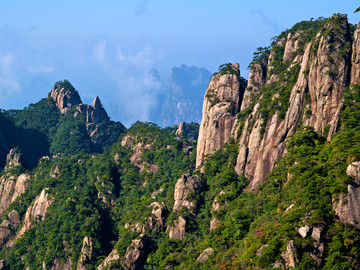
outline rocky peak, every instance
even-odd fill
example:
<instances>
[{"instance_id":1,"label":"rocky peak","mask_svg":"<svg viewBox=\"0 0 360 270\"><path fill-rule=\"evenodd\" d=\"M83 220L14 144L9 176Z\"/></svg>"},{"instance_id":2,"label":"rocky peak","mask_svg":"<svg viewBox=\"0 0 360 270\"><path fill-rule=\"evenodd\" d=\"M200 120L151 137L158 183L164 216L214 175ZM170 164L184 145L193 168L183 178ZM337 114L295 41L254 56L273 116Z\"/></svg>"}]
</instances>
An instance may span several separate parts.
<instances>
[{"instance_id":1,"label":"rocky peak","mask_svg":"<svg viewBox=\"0 0 360 270\"><path fill-rule=\"evenodd\" d=\"M21 158L21 154L16 148L12 148L14 149L11 149L7 156L6 163L6 169L10 169L19 166L21 166L20 160Z\"/></svg>"},{"instance_id":2,"label":"rocky peak","mask_svg":"<svg viewBox=\"0 0 360 270\"><path fill-rule=\"evenodd\" d=\"M69 81L65 80L63 81L57 82L54 87L51 91L49 95L53 100L56 104L57 108L59 109L62 114L64 114L71 109L72 106L78 105L82 103L81 99L78 93L75 89L70 83Z\"/></svg>"},{"instance_id":3,"label":"rocky peak","mask_svg":"<svg viewBox=\"0 0 360 270\"><path fill-rule=\"evenodd\" d=\"M78 265L77 270L86 270L88 269L87 264L88 264L92 261L93 257L93 249L94 249L92 240L90 237L86 236L83 240L83 244L81 252L81 254Z\"/></svg>"},{"instance_id":4,"label":"rocky peak","mask_svg":"<svg viewBox=\"0 0 360 270\"><path fill-rule=\"evenodd\" d=\"M233 124L236 118L236 114L239 113L245 86L246 86L240 75L239 66L238 64L226 64L221 66L220 67L219 72L213 76L207 88L204 99L203 108L203 114L199 132L199 135L197 147L197 153L196 166L198 167L203 164L205 155L210 154L214 152L224 145L226 141L230 138Z\"/></svg>"},{"instance_id":5,"label":"rocky peak","mask_svg":"<svg viewBox=\"0 0 360 270\"><path fill-rule=\"evenodd\" d=\"M185 122L181 122L177 127L177 129L175 133L175 135L176 135L180 136L184 134L185 132L186 125Z\"/></svg>"},{"instance_id":6,"label":"rocky peak","mask_svg":"<svg viewBox=\"0 0 360 270\"><path fill-rule=\"evenodd\" d=\"M110 119L107 113L103 107L98 96L96 96L91 106L88 106L87 111L87 124L97 124L104 121L109 121Z\"/></svg>"},{"instance_id":7,"label":"rocky peak","mask_svg":"<svg viewBox=\"0 0 360 270\"><path fill-rule=\"evenodd\" d=\"M252 88L246 87L243 101L248 100L244 108L248 108L249 112L237 120L233 127L233 134L241 134L239 141L239 151L237 163L235 170L239 175L244 174L251 179L249 189L253 189L264 182L266 178L275 166L276 162L283 156L285 149L285 139L294 134L299 126L313 126L316 132L327 135L328 139L337 131L342 105L342 100L345 87L349 83L350 73L351 35L346 18L339 15L336 15L326 21L316 23L317 35L306 31L314 31L306 23L303 29L299 24L296 31L290 30L273 43L273 47L268 57L265 83L261 84L264 80L259 65L254 65L249 84ZM284 95L284 91L288 91L286 99L281 101L281 95ZM266 59L266 52L261 55ZM280 108L274 110L274 105ZM312 35L308 39L307 35Z\"/></svg>"}]
</instances>

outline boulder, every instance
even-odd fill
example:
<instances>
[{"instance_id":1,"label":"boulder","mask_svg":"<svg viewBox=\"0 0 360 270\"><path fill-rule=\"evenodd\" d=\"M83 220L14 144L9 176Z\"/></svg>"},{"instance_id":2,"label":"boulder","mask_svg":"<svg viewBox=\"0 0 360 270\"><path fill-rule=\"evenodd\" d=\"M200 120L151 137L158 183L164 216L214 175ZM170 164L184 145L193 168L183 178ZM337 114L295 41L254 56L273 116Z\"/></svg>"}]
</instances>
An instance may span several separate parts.
<instances>
[{"instance_id":1,"label":"boulder","mask_svg":"<svg viewBox=\"0 0 360 270\"><path fill-rule=\"evenodd\" d=\"M125 255L125 260L121 263L126 270L139 270L144 268L144 265L146 261L147 256L150 250L150 240L146 235L142 234L138 238L133 240L132 242L127 248Z\"/></svg>"},{"instance_id":2,"label":"boulder","mask_svg":"<svg viewBox=\"0 0 360 270\"><path fill-rule=\"evenodd\" d=\"M198 259L197 257L197 262L201 263L201 264L205 263L214 252L214 251L211 247L206 249L199 255Z\"/></svg>"},{"instance_id":3,"label":"boulder","mask_svg":"<svg viewBox=\"0 0 360 270\"><path fill-rule=\"evenodd\" d=\"M192 176L188 174L184 174L177 182L175 186L174 198L175 202L173 208L175 212L183 207L187 208L190 212L195 213L197 209L196 201L194 199L190 199L189 196L190 194L194 196L200 194L205 187L205 181L200 177L196 175Z\"/></svg>"}]
</instances>

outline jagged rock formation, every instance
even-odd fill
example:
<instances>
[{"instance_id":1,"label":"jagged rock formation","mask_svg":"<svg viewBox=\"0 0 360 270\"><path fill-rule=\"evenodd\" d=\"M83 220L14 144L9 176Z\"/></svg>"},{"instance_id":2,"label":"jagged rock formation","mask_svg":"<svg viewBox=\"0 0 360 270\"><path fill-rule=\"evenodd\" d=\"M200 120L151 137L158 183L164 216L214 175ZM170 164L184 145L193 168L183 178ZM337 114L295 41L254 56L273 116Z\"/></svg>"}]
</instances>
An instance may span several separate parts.
<instances>
[{"instance_id":1,"label":"jagged rock formation","mask_svg":"<svg viewBox=\"0 0 360 270\"><path fill-rule=\"evenodd\" d=\"M195 213L197 209L196 201L191 200L188 196L192 194L195 196L201 193L205 186L205 181L198 176L197 175L191 176L189 174L185 174L178 180L175 186L174 198L175 202L173 208L174 211L177 211L184 207L188 209L190 212Z\"/></svg>"},{"instance_id":2,"label":"jagged rock formation","mask_svg":"<svg viewBox=\"0 0 360 270\"><path fill-rule=\"evenodd\" d=\"M168 211L164 203L154 202L147 206L152 209L151 214L153 215L149 216L143 223L137 222L132 224L129 222L125 224L125 228L139 233L146 233L150 231L154 231L161 232L165 230L165 222L168 215Z\"/></svg>"},{"instance_id":3,"label":"jagged rock formation","mask_svg":"<svg viewBox=\"0 0 360 270\"><path fill-rule=\"evenodd\" d=\"M24 222L23 226L19 232L16 238L17 239L23 235L28 229L30 229L34 221L40 221L44 219L46 215L46 212L48 208L52 202L52 198L51 197L47 192L48 189L43 189L40 194L36 197L32 204L27 210L25 215Z\"/></svg>"},{"instance_id":4,"label":"jagged rock formation","mask_svg":"<svg viewBox=\"0 0 360 270\"><path fill-rule=\"evenodd\" d=\"M17 166L21 166L20 159L21 159L21 155L17 150L17 149L12 148L14 149L11 149L7 156L6 163L6 168L7 170L13 168Z\"/></svg>"},{"instance_id":5,"label":"jagged rock formation","mask_svg":"<svg viewBox=\"0 0 360 270\"><path fill-rule=\"evenodd\" d=\"M114 128L113 132L119 132L119 134L125 130L125 127L120 123L111 122L107 113L103 107L98 96L96 96L91 106L83 104L78 93L72 85L67 80L56 83L54 87L49 94L55 103L56 106L63 115L70 111L74 113L74 117L83 124L93 144L95 151L102 152L107 136L110 136L106 132L110 132L109 127L110 125Z\"/></svg>"},{"instance_id":6,"label":"jagged rock formation","mask_svg":"<svg viewBox=\"0 0 360 270\"><path fill-rule=\"evenodd\" d=\"M155 229L159 231L163 231L165 228L165 222L168 215L168 211L164 203L154 202L149 205L152 209L152 214L153 216L148 218L149 228L150 230L154 230Z\"/></svg>"},{"instance_id":7,"label":"jagged rock formation","mask_svg":"<svg viewBox=\"0 0 360 270\"><path fill-rule=\"evenodd\" d=\"M119 264L120 259L120 255L118 251L115 249L114 249L102 263L99 265L98 270L99 270L111 269L111 265L112 266L115 264Z\"/></svg>"},{"instance_id":8,"label":"jagged rock formation","mask_svg":"<svg viewBox=\"0 0 360 270\"><path fill-rule=\"evenodd\" d=\"M236 114L239 112L243 96L244 86L240 77L239 64L233 64L228 71L221 71L212 77L206 91L203 106L203 115L200 127L198 140L196 165L197 167L201 166L204 162L205 155L213 153L222 146L231 136L232 128L236 118Z\"/></svg>"},{"instance_id":9,"label":"jagged rock formation","mask_svg":"<svg viewBox=\"0 0 360 270\"><path fill-rule=\"evenodd\" d=\"M351 70L350 83L352 84L356 84L360 83L360 25L359 23L354 33L352 48L351 65Z\"/></svg>"},{"instance_id":10,"label":"jagged rock formation","mask_svg":"<svg viewBox=\"0 0 360 270\"><path fill-rule=\"evenodd\" d=\"M145 234L141 234L137 239L132 240L132 243L127 247L124 259L121 259L119 252L115 249L111 252L107 258L99 265L98 270L113 269L119 269L120 265L127 270L140 270L144 268L144 264L146 260L147 256L150 251L149 248L150 240Z\"/></svg>"},{"instance_id":11,"label":"jagged rock formation","mask_svg":"<svg viewBox=\"0 0 360 270\"><path fill-rule=\"evenodd\" d=\"M4 210L8 208L15 199L25 192L30 176L26 174L21 174L20 176L12 175L10 173L6 174L0 178L0 214L4 212Z\"/></svg>"},{"instance_id":12,"label":"jagged rock formation","mask_svg":"<svg viewBox=\"0 0 360 270\"><path fill-rule=\"evenodd\" d=\"M282 258L282 259L275 263L274 268L277 267L281 268L282 269L290 269L295 268L297 261L298 263L298 258L297 249L295 245L294 240L290 240L288 243L286 251L285 251L281 254Z\"/></svg>"},{"instance_id":13,"label":"jagged rock formation","mask_svg":"<svg viewBox=\"0 0 360 270\"><path fill-rule=\"evenodd\" d=\"M61 83L57 83L51 91L49 95L54 101L55 102L57 107L60 111L63 115L64 114L71 109L71 107L82 103L81 99L77 91L73 88L69 82L65 81Z\"/></svg>"},{"instance_id":14,"label":"jagged rock formation","mask_svg":"<svg viewBox=\"0 0 360 270\"><path fill-rule=\"evenodd\" d=\"M231 74L226 74L222 76L218 74L213 77L208 87L204 102L202 123L200 128L197 158L197 166L202 165L204 156L217 150L230 138L232 129L232 136L239 141L239 150L237 164L235 169L238 174L242 174L251 179L248 189L253 189L264 182L266 178L275 166L275 164L284 154L286 138L295 133L299 126L313 126L315 131L327 135L329 139L337 131L344 91L349 81L356 82L357 78L356 64L351 72L351 41L350 28L346 18L339 15L335 15L319 28L316 36L307 37L311 34L304 29L291 30L274 42L271 51L264 51L251 65L249 81L241 104L236 104L236 108L241 108L241 112L236 121L234 116L211 117L215 109L225 112L211 102L211 97L217 97L217 90L213 96L209 91L218 87L215 82ZM352 55L352 62L357 63L359 55L358 47L357 30ZM228 85L227 91L232 92L239 88ZM218 119L224 119L221 127ZM241 97L241 91L237 90L237 95ZM216 125L220 125L217 133L216 129ZM230 128L230 122L235 124Z\"/></svg>"},{"instance_id":15,"label":"jagged rock formation","mask_svg":"<svg viewBox=\"0 0 360 270\"><path fill-rule=\"evenodd\" d=\"M184 208L185 208L193 215L195 215L197 210L197 202L194 197L200 194L205 187L205 181L198 176L189 176L188 174L184 174L177 182L175 188L174 198L175 202L172 210L176 212ZM179 239L183 239L185 235L186 227L186 220L180 215L177 220L174 222L174 226L169 227L169 238ZM192 195L190 199L190 195Z\"/></svg>"},{"instance_id":16,"label":"jagged rock formation","mask_svg":"<svg viewBox=\"0 0 360 270\"><path fill-rule=\"evenodd\" d=\"M354 177L354 183L347 185L348 192L346 195L342 194L338 199L333 199L333 208L336 214L340 219L340 220L344 222L349 223L359 228L360 228L360 186L359 188L360 182L360 161L356 161L358 162L354 162L348 166L346 172L349 176Z\"/></svg>"},{"instance_id":17,"label":"jagged rock formation","mask_svg":"<svg viewBox=\"0 0 360 270\"><path fill-rule=\"evenodd\" d=\"M53 262L53 264L50 270L72 270L73 268L73 264L70 257L65 261L59 259L55 259ZM46 269L44 266L43 269Z\"/></svg>"},{"instance_id":18,"label":"jagged rock formation","mask_svg":"<svg viewBox=\"0 0 360 270\"><path fill-rule=\"evenodd\" d=\"M175 135L181 136L181 135L185 133L186 125L186 123L185 122L181 122L177 127L177 129L175 133Z\"/></svg>"},{"instance_id":19,"label":"jagged rock formation","mask_svg":"<svg viewBox=\"0 0 360 270\"><path fill-rule=\"evenodd\" d=\"M2 214L16 199L18 197L24 193L26 189L30 176L26 174L19 174L21 175L12 174L10 170L16 167L21 167L20 159L21 155L15 149L11 149L7 157L6 165L5 169L6 173L0 178L0 214Z\"/></svg>"},{"instance_id":20,"label":"jagged rock formation","mask_svg":"<svg viewBox=\"0 0 360 270\"><path fill-rule=\"evenodd\" d=\"M132 156L130 157L130 161L139 168L141 173L144 170L154 173L156 173L159 167L154 164L148 163L141 160L144 149L151 149L153 145L149 144L145 144L141 142L140 141L139 143L135 137L130 135L126 135L121 142L122 146L125 146L129 148L134 152Z\"/></svg>"},{"instance_id":21,"label":"jagged rock formation","mask_svg":"<svg viewBox=\"0 0 360 270\"><path fill-rule=\"evenodd\" d=\"M150 240L146 235L142 234L138 238L133 240L131 244L127 248L125 256L125 260L121 263L125 270L139 270L144 268L144 264L146 260L148 254L150 250L149 251Z\"/></svg>"},{"instance_id":22,"label":"jagged rock formation","mask_svg":"<svg viewBox=\"0 0 360 270\"><path fill-rule=\"evenodd\" d=\"M13 232L17 230L19 226L20 222L20 217L17 211L15 210L13 210L8 214L8 218L3 221L0 226L0 247L4 246L4 245L9 239L13 234Z\"/></svg>"},{"instance_id":23,"label":"jagged rock formation","mask_svg":"<svg viewBox=\"0 0 360 270\"><path fill-rule=\"evenodd\" d=\"M77 270L86 270L88 269L87 264L88 264L92 261L93 257L93 252L94 248L92 240L90 237L86 236L83 241L83 245L82 247L81 254L78 265Z\"/></svg>"}]
</instances>

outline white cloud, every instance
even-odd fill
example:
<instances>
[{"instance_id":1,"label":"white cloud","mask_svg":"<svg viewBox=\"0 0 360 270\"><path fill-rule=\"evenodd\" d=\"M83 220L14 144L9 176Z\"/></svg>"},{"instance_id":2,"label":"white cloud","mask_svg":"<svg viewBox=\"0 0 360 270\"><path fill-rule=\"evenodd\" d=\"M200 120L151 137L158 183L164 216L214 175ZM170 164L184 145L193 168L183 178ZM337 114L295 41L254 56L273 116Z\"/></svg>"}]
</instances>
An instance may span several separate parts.
<instances>
[{"instance_id":1,"label":"white cloud","mask_svg":"<svg viewBox=\"0 0 360 270\"><path fill-rule=\"evenodd\" d=\"M39 65L41 66L34 66L28 67L28 70L35 73L47 74L50 73L55 70L55 67L53 66Z\"/></svg>"},{"instance_id":2,"label":"white cloud","mask_svg":"<svg viewBox=\"0 0 360 270\"><path fill-rule=\"evenodd\" d=\"M144 49L138 52L134 55L128 54L130 55L125 55L122 51L122 50L121 46L117 46L116 54L116 58L119 63L127 64L130 65L134 66L138 68L150 68L154 61L153 60L153 55L152 50L149 46L145 46Z\"/></svg>"},{"instance_id":3,"label":"white cloud","mask_svg":"<svg viewBox=\"0 0 360 270\"><path fill-rule=\"evenodd\" d=\"M116 107L120 108L116 114L120 114L118 118L125 124L130 124L138 120L143 121L149 121L157 108L159 104L159 95L163 89L163 85L157 73L152 70L155 57L151 46L145 46L140 50L134 53L125 53L123 49L120 45L112 47L109 42L104 39L95 44L93 48L93 56L100 65L104 73L111 78L116 83L118 88L116 94L108 93L112 100L106 103L111 103L112 108Z\"/></svg>"},{"instance_id":4,"label":"white cloud","mask_svg":"<svg viewBox=\"0 0 360 270\"><path fill-rule=\"evenodd\" d=\"M1 102L4 102L4 98L5 99L15 94L17 94L22 91L21 90L19 82L13 69L13 67L15 60L14 56L11 54L7 54L3 55L0 55L0 90Z\"/></svg>"},{"instance_id":5,"label":"white cloud","mask_svg":"<svg viewBox=\"0 0 360 270\"><path fill-rule=\"evenodd\" d=\"M103 39L95 44L95 46L93 50L93 54L95 58L100 64L105 65L106 59L105 52L107 43L105 39Z\"/></svg>"}]
</instances>

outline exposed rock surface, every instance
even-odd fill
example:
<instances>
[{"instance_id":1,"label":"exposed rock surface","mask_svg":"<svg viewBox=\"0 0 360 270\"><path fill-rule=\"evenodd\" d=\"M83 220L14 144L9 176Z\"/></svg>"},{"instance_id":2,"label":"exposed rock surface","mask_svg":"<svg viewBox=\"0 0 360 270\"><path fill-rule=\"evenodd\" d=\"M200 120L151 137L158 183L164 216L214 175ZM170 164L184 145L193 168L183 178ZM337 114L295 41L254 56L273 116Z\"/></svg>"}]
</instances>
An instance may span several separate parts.
<instances>
[{"instance_id":1,"label":"exposed rock surface","mask_svg":"<svg viewBox=\"0 0 360 270\"><path fill-rule=\"evenodd\" d=\"M196 208L196 201L192 200L188 197L190 193L191 194L195 196L201 193L205 186L205 181L200 177L196 175L192 176L188 175L190 174L185 174L178 180L175 186L174 198L175 202L173 208L174 212L182 208L183 207L187 208L190 212L195 213L197 209Z\"/></svg>"},{"instance_id":2,"label":"exposed rock surface","mask_svg":"<svg viewBox=\"0 0 360 270\"><path fill-rule=\"evenodd\" d=\"M330 125L330 129L329 136L335 133L337 128L344 90L348 82L350 63L348 56L343 57L339 52L341 50L345 52L345 55L349 55L351 51L351 41L350 28L347 21L344 18L339 25L330 22L326 24L323 31L333 32L338 37L334 43L334 37L330 34L325 34L318 37L319 41L319 45L316 56L309 64L309 71L308 88L311 99L311 104L310 108L312 113L310 117L304 121L303 126L313 126L315 130L322 133L325 127Z\"/></svg>"},{"instance_id":3,"label":"exposed rock surface","mask_svg":"<svg viewBox=\"0 0 360 270\"><path fill-rule=\"evenodd\" d=\"M250 67L249 78L248 82L247 91L245 91L241 105L241 111L242 111L249 107L250 104L253 98L260 88L265 84L267 71L267 63L266 61L262 61L258 63L252 63Z\"/></svg>"},{"instance_id":4,"label":"exposed rock surface","mask_svg":"<svg viewBox=\"0 0 360 270\"><path fill-rule=\"evenodd\" d=\"M189 174L185 174L178 180L175 186L174 198L175 202L172 210L176 212L185 207L191 214L195 215L197 210L197 202L195 196L200 194L205 187L205 181L201 177L197 176L190 176ZM173 226L169 227L169 238L179 239L183 239L185 237L186 225L186 220L180 215L176 221L175 220ZM189 195L192 195L192 198L189 198Z\"/></svg>"},{"instance_id":5,"label":"exposed rock surface","mask_svg":"<svg viewBox=\"0 0 360 270\"><path fill-rule=\"evenodd\" d=\"M149 220L149 224L150 230L157 229L162 232L165 228L165 222L168 215L168 211L164 203L154 202L150 204L150 206L152 209L152 213L153 217L150 217Z\"/></svg>"},{"instance_id":6,"label":"exposed rock surface","mask_svg":"<svg viewBox=\"0 0 360 270\"><path fill-rule=\"evenodd\" d=\"M186 126L185 122L181 122L178 126L176 131L175 134L179 136L180 136L185 133Z\"/></svg>"},{"instance_id":7,"label":"exposed rock surface","mask_svg":"<svg viewBox=\"0 0 360 270\"><path fill-rule=\"evenodd\" d=\"M71 109L71 107L82 103L81 99L77 91L71 87L66 87L66 84L60 83L59 83L55 85L55 86L51 91L49 95L53 99L61 113L64 114Z\"/></svg>"},{"instance_id":8,"label":"exposed rock surface","mask_svg":"<svg viewBox=\"0 0 360 270\"><path fill-rule=\"evenodd\" d=\"M182 217L180 215L176 221L174 221L174 225L170 227L169 232L169 238L172 239L177 239L181 240L184 239L186 230L186 220Z\"/></svg>"},{"instance_id":9,"label":"exposed rock surface","mask_svg":"<svg viewBox=\"0 0 360 270\"><path fill-rule=\"evenodd\" d=\"M125 270L139 270L144 268L144 265L146 261L147 256L150 250L149 251L150 240L146 235L142 234L138 238L133 240L132 242L127 248L125 256L125 260L121 263Z\"/></svg>"},{"instance_id":10,"label":"exposed rock surface","mask_svg":"<svg viewBox=\"0 0 360 270\"><path fill-rule=\"evenodd\" d=\"M13 234L13 232L17 230L19 226L20 222L20 217L17 211L15 210L13 210L8 214L8 218L3 221L0 226L0 247L1 247L10 239Z\"/></svg>"},{"instance_id":11,"label":"exposed rock surface","mask_svg":"<svg viewBox=\"0 0 360 270\"><path fill-rule=\"evenodd\" d=\"M46 215L46 212L48 208L52 202L52 198L50 196L47 192L47 189L43 189L40 194L35 199L32 204L27 210L25 215L23 227L22 227L17 236L17 238L18 238L24 234L28 229L30 229L34 221L40 221L44 219Z\"/></svg>"},{"instance_id":12,"label":"exposed rock surface","mask_svg":"<svg viewBox=\"0 0 360 270\"><path fill-rule=\"evenodd\" d=\"M350 83L352 84L356 84L360 83L360 25L359 23L354 33L354 40L352 46L351 68L351 78Z\"/></svg>"},{"instance_id":13,"label":"exposed rock surface","mask_svg":"<svg viewBox=\"0 0 360 270\"><path fill-rule=\"evenodd\" d=\"M349 176L354 177L354 183L347 185L348 192L346 195L342 194L338 199L333 199L333 208L336 214L340 219L340 220L344 222L349 223L359 228L360 228L360 169L360 161L354 162L348 166L346 172Z\"/></svg>"},{"instance_id":14,"label":"exposed rock surface","mask_svg":"<svg viewBox=\"0 0 360 270\"><path fill-rule=\"evenodd\" d=\"M129 222L125 224L125 228L129 229L130 231L134 231L140 233L146 233L146 232L154 230L160 232L165 230L165 222L168 215L168 211L164 203L154 202L147 206L151 208L152 208L151 216L148 217L145 221L146 222L137 222L132 224Z\"/></svg>"},{"instance_id":15,"label":"exposed rock surface","mask_svg":"<svg viewBox=\"0 0 360 270\"><path fill-rule=\"evenodd\" d=\"M311 226L306 225L303 227L301 227L297 230L299 234L300 234L302 238L306 238L307 237L309 233L311 228L309 227Z\"/></svg>"},{"instance_id":16,"label":"exposed rock surface","mask_svg":"<svg viewBox=\"0 0 360 270\"><path fill-rule=\"evenodd\" d=\"M0 214L4 212L4 210L8 208L15 199L24 193L26 189L30 176L26 174L21 174L20 176L12 175L11 173L7 173L0 178Z\"/></svg>"},{"instance_id":17,"label":"exposed rock surface","mask_svg":"<svg viewBox=\"0 0 360 270\"><path fill-rule=\"evenodd\" d=\"M55 259L52 266L50 270L72 270L73 268L73 264L70 257L65 261L59 259Z\"/></svg>"},{"instance_id":18,"label":"exposed rock surface","mask_svg":"<svg viewBox=\"0 0 360 270\"><path fill-rule=\"evenodd\" d=\"M197 257L197 262L201 263L205 263L214 252L214 251L211 247L206 249L199 255L198 259Z\"/></svg>"},{"instance_id":19,"label":"exposed rock surface","mask_svg":"<svg viewBox=\"0 0 360 270\"><path fill-rule=\"evenodd\" d=\"M90 137L94 138L97 132L101 129L99 125L98 124L105 121L109 121L110 119L107 113L103 107L98 96L96 96L92 104L92 105L86 107L85 112L86 110L86 126L88 133ZM80 113L84 111L83 109L80 109Z\"/></svg>"},{"instance_id":20,"label":"exposed rock surface","mask_svg":"<svg viewBox=\"0 0 360 270\"><path fill-rule=\"evenodd\" d=\"M260 110L261 96L259 100L253 100L255 103L248 117L241 123L236 121L233 128L234 137L239 140L239 151L236 168L238 175L243 174L251 179L248 189L253 189L264 182L266 178L275 166L276 162L284 155L286 138L295 133L300 122L304 126L312 126L317 132L328 133L328 138L337 131L344 90L350 76L350 62L351 40L349 26L345 18L334 15L325 25L313 42L305 44L303 50L299 50L299 43L304 36L296 32L278 41L275 46L284 46L283 60L291 63L289 69L298 66L299 70L296 81L290 93L289 104L285 116L280 117L278 110L264 124ZM245 91L244 98L252 95L254 80L260 85L264 80L264 73L263 68L255 65L252 69L252 79L249 77L249 85ZM265 86L270 86L278 81L278 74L271 74L275 53L273 48L268 59ZM237 133L241 134L240 138L236 138ZM305 109L311 113L303 113ZM277 98L275 92L273 98ZM260 129L264 125L264 130Z\"/></svg>"},{"instance_id":21,"label":"exposed rock surface","mask_svg":"<svg viewBox=\"0 0 360 270\"><path fill-rule=\"evenodd\" d=\"M110 268L115 265L119 265L120 263L120 256L119 252L115 249L114 249L103 262L99 265L98 270L112 269L116 269L114 268Z\"/></svg>"},{"instance_id":22,"label":"exposed rock surface","mask_svg":"<svg viewBox=\"0 0 360 270\"><path fill-rule=\"evenodd\" d=\"M10 264L6 261L4 260L0 260L0 270L8 270L12 269L10 268Z\"/></svg>"},{"instance_id":23,"label":"exposed rock surface","mask_svg":"<svg viewBox=\"0 0 360 270\"><path fill-rule=\"evenodd\" d=\"M203 114L198 137L196 165L197 167L201 166L204 162L205 155L210 154L214 152L224 145L226 141L230 138L233 124L236 118L236 115L240 110L244 89L240 79L239 64L233 64L232 66L233 72L224 74L220 72L213 76L207 88L205 95L203 106Z\"/></svg>"},{"instance_id":24,"label":"exposed rock surface","mask_svg":"<svg viewBox=\"0 0 360 270\"><path fill-rule=\"evenodd\" d=\"M294 240L290 240L287 246L287 248L285 252L281 255L285 262L285 266L287 270L288 269L295 268L297 261L298 263L298 258L297 249L295 245Z\"/></svg>"},{"instance_id":25,"label":"exposed rock surface","mask_svg":"<svg viewBox=\"0 0 360 270\"><path fill-rule=\"evenodd\" d=\"M91 106L88 107L87 114L87 123L90 123L97 124L101 122L110 120L110 119L107 113L103 107L100 100L98 96L96 96Z\"/></svg>"},{"instance_id":26,"label":"exposed rock surface","mask_svg":"<svg viewBox=\"0 0 360 270\"><path fill-rule=\"evenodd\" d=\"M21 156L21 155L15 148L11 149L7 156L6 163L6 168L7 170L13 168L17 166L21 166L20 160Z\"/></svg>"},{"instance_id":27,"label":"exposed rock surface","mask_svg":"<svg viewBox=\"0 0 360 270\"><path fill-rule=\"evenodd\" d=\"M141 142L138 142L136 138L135 137L130 135L126 135L123 139L121 143L123 147L124 146L129 148L134 152L133 154L130 158L130 162L137 166L140 170L140 172L144 171L145 170L149 172L156 173L158 169L158 166L154 164L148 163L141 160L142 156L144 150L153 148L151 144L145 144Z\"/></svg>"},{"instance_id":28,"label":"exposed rock surface","mask_svg":"<svg viewBox=\"0 0 360 270\"><path fill-rule=\"evenodd\" d=\"M81 254L78 265L77 270L86 270L88 269L87 264L88 264L92 261L93 257L93 249L94 249L92 240L90 237L86 236L83 241L83 245L82 247Z\"/></svg>"}]
</instances>

